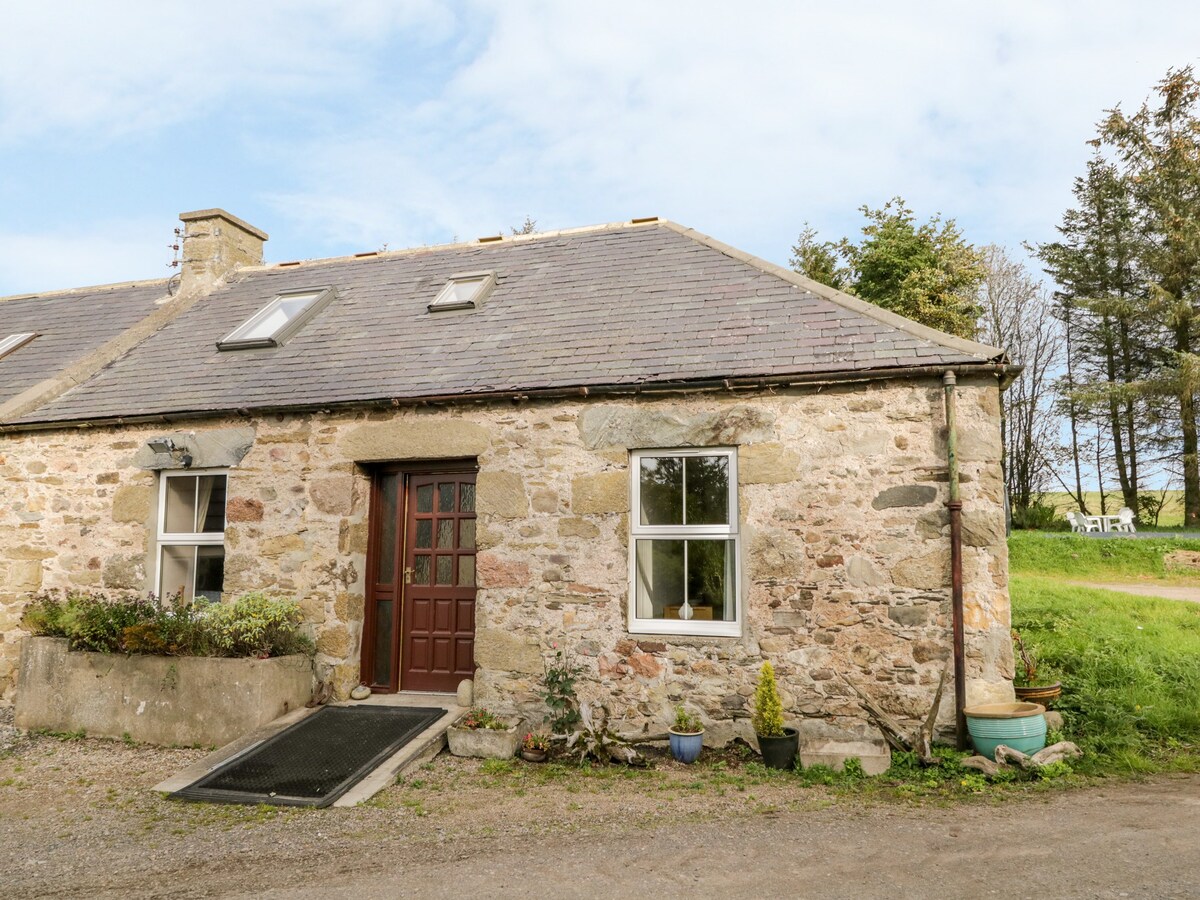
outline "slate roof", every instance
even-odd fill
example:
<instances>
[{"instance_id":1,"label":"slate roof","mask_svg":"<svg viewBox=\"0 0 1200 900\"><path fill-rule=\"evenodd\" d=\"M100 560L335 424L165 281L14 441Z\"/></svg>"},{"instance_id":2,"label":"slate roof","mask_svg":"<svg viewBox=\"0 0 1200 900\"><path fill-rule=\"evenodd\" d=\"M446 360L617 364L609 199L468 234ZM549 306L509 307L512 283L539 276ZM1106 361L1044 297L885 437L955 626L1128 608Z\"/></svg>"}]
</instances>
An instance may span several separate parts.
<instances>
[{"instance_id":1,"label":"slate roof","mask_svg":"<svg viewBox=\"0 0 1200 900\"><path fill-rule=\"evenodd\" d=\"M0 299L0 339L16 333L37 333L39 337L0 358L0 405L41 382L57 375L73 363L82 359L154 312L158 301L166 297L166 280L143 282Z\"/></svg>"},{"instance_id":2,"label":"slate roof","mask_svg":"<svg viewBox=\"0 0 1200 900\"><path fill-rule=\"evenodd\" d=\"M631 385L789 374L838 373L932 365L971 366L1002 359L1002 351L941 334L814 283L669 222L654 222L348 258L244 269L89 380L18 421L45 422L338 404L360 401L478 395L570 387ZM333 285L338 296L282 347L218 352L214 344L281 291ZM493 270L498 283L480 310L431 313L426 308L452 274Z\"/></svg>"}]
</instances>

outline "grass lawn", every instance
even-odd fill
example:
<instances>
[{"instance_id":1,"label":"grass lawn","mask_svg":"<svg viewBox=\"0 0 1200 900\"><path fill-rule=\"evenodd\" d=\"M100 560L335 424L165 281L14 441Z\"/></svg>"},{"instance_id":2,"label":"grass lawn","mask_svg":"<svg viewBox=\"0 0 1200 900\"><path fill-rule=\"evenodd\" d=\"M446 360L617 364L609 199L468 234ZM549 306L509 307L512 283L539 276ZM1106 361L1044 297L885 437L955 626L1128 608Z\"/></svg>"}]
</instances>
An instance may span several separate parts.
<instances>
[{"instance_id":1,"label":"grass lawn","mask_svg":"<svg viewBox=\"0 0 1200 900\"><path fill-rule=\"evenodd\" d=\"M1167 538L1161 539L1089 538L1070 534L1029 531L1014 531L1009 540L1010 573L1042 576L1071 580L1140 582L1151 581L1200 585L1200 571L1169 571L1163 559L1172 550L1200 551L1200 540Z\"/></svg>"},{"instance_id":2,"label":"grass lawn","mask_svg":"<svg viewBox=\"0 0 1200 900\"><path fill-rule=\"evenodd\" d=\"M1014 534L1009 542L1013 626L1035 650L1040 663L1039 681L1062 680L1065 694L1055 707L1064 715L1068 736L1088 753L1078 768L1096 773L1159 771L1169 769L1200 770L1200 604L1089 589L1067 584L1067 580L1185 584L1200 585L1200 575L1167 571L1162 557L1172 549L1200 550L1200 541L1096 539L1025 532Z\"/></svg>"}]
</instances>

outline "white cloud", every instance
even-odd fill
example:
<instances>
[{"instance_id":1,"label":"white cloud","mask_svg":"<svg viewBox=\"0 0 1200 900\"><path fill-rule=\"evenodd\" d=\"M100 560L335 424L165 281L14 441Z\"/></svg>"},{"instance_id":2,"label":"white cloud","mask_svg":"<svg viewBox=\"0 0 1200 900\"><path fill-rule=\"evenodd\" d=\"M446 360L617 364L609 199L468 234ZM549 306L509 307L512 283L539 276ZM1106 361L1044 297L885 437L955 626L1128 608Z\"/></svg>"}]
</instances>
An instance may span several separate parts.
<instances>
[{"instance_id":1,"label":"white cloud","mask_svg":"<svg viewBox=\"0 0 1200 900\"><path fill-rule=\"evenodd\" d=\"M218 109L261 110L264 98L303 94L329 96L352 90L367 74L360 60L403 30L415 41L445 37L453 19L433 0L400 4L371 0L347 4L329 0L257 0L253 3L213 0L197 3L69 0L55 3L6 4L0 33L0 147L42 136L85 137L91 142L156 131Z\"/></svg>"},{"instance_id":2,"label":"white cloud","mask_svg":"<svg viewBox=\"0 0 1200 900\"><path fill-rule=\"evenodd\" d=\"M921 217L939 211L959 218L977 243L1049 238L1088 151L1084 144L1105 106L1139 102L1168 68L1196 60L1198 16L1190 2L1160 2L1152 12L1110 0L1085 7L1027 2L988 6L944 1L926 4L611 0L603 4L547 2L393 3L382 0L265 0L251 4L221 0L199 4L112 2L9 5L0 34L0 148L71 147L84 167L144 136L166 136L215 114L241 116L234 140L267 175L245 205L266 199L280 219L255 223L289 237L268 247L274 258L321 255L389 243L392 247L483 235L532 215L546 228L653 214L671 217L780 262L805 219L833 238L860 225L856 207L902 194ZM151 243L97 254L77 249L78 277L54 265L56 236L29 239L55 281L83 283L147 270L142 254L159 264L161 239L135 229L128 238ZM197 191L191 182L162 180L154 200L166 209L187 207L166 195ZM0 251L0 272L25 273L32 264L9 247ZM304 130L271 113L284 106L321 124Z\"/></svg>"},{"instance_id":3,"label":"white cloud","mask_svg":"<svg viewBox=\"0 0 1200 900\"><path fill-rule=\"evenodd\" d=\"M612 2L600 5L549 3L475 4L479 14L494 18L486 46L462 67L437 98L413 109L399 102L343 145L325 142L302 166L299 189L273 195L282 211L315 219L334 234L413 236L436 232L473 236L532 212L545 225L568 225L649 213L665 214L781 260L804 218L828 230L857 227L856 207L902 193L922 216L940 210L970 224L978 242L1047 238L1069 196L1070 180L1082 167L1093 126L1107 105L1140 100L1169 67L1194 61L1196 12L1190 3L1163 4L1154 16L1117 2L1074 9L1030 2L988 8L957 3L887 4Z\"/></svg>"}]
</instances>

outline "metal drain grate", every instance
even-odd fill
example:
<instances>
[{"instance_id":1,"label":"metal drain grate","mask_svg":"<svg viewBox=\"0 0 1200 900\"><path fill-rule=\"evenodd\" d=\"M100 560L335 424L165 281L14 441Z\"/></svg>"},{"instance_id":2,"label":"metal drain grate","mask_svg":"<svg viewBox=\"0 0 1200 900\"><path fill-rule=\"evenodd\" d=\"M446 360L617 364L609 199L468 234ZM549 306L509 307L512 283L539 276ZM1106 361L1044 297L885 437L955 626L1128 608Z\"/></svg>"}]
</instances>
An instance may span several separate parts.
<instances>
[{"instance_id":1,"label":"metal drain grate","mask_svg":"<svg viewBox=\"0 0 1200 900\"><path fill-rule=\"evenodd\" d=\"M191 785L170 795L174 799L321 807L328 806L382 762L446 713L445 709L377 706L325 707L224 764Z\"/></svg>"}]
</instances>

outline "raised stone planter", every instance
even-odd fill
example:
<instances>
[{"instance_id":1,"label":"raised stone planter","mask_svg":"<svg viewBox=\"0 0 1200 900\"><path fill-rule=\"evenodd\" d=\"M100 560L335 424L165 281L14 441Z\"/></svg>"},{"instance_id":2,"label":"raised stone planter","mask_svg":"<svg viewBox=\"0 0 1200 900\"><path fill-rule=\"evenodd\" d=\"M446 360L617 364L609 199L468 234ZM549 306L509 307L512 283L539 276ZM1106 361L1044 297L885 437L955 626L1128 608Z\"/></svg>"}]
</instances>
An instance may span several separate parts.
<instances>
[{"instance_id":1,"label":"raised stone planter","mask_svg":"<svg viewBox=\"0 0 1200 900\"><path fill-rule=\"evenodd\" d=\"M452 724L447 735L450 752L454 755L464 757L506 759L515 756L521 739L520 727L523 723L522 719L515 717L504 717L500 719L509 726L504 730L492 729L474 729L462 728Z\"/></svg>"},{"instance_id":2,"label":"raised stone planter","mask_svg":"<svg viewBox=\"0 0 1200 900\"><path fill-rule=\"evenodd\" d=\"M127 734L134 741L170 746L220 746L308 702L313 692L312 662L303 655L264 659L240 659L189 657L131 656L68 650L66 638L28 637L22 643L14 722L20 728L68 732L85 730L88 735L120 738Z\"/></svg>"}]
</instances>

